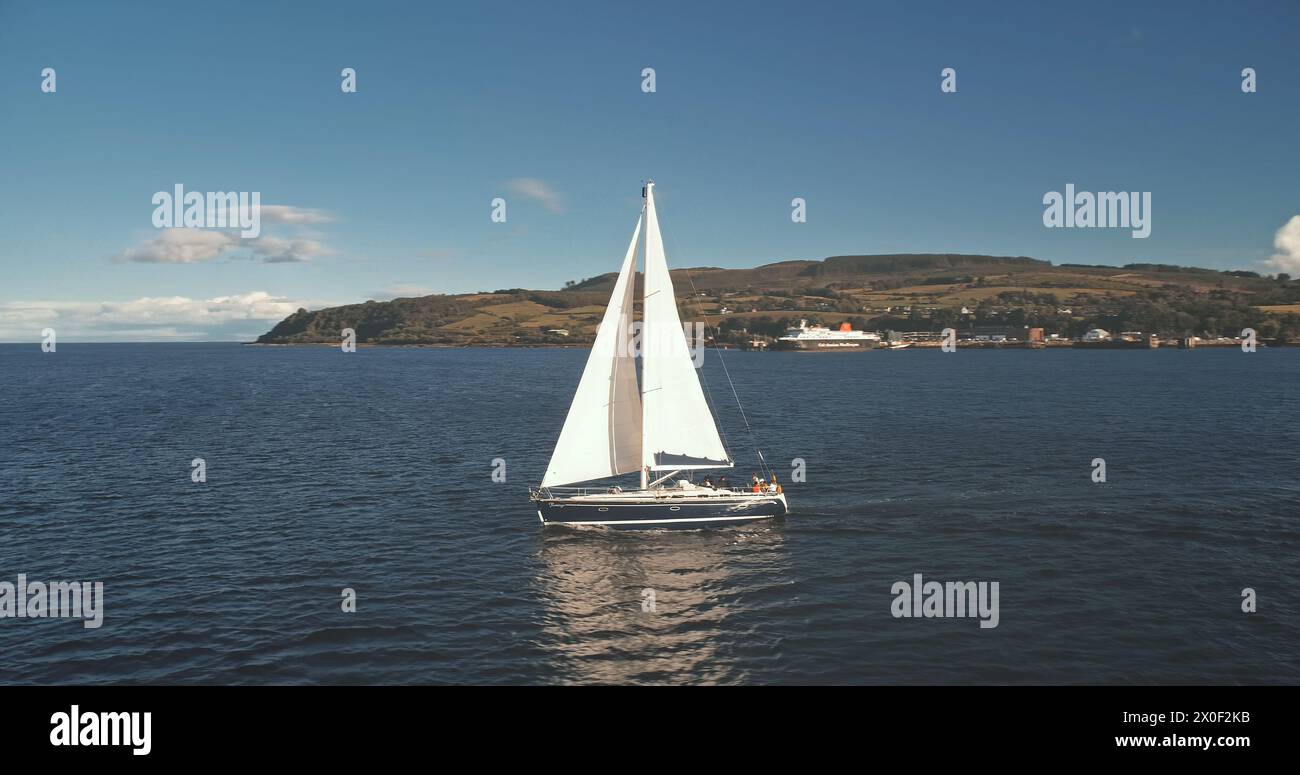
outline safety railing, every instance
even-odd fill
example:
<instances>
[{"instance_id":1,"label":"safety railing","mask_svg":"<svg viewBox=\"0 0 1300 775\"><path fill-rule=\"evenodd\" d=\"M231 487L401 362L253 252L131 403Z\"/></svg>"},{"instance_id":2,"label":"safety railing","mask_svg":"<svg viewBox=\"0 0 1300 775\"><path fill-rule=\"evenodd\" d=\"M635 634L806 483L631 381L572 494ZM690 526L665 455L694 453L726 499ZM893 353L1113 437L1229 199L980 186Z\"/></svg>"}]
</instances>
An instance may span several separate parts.
<instances>
[{"instance_id":1,"label":"safety railing","mask_svg":"<svg viewBox=\"0 0 1300 775\"><path fill-rule=\"evenodd\" d=\"M628 489L617 486L591 487L573 487L565 486L529 487L530 496L534 500L538 500L596 495L615 495L619 494L640 495L647 495L658 498L670 498L676 496L715 493L721 495L778 494L764 485L760 491L755 491L752 484L746 483L742 485L735 484L707 486L696 482L692 487L666 486L656 487L646 493L633 489Z\"/></svg>"}]
</instances>

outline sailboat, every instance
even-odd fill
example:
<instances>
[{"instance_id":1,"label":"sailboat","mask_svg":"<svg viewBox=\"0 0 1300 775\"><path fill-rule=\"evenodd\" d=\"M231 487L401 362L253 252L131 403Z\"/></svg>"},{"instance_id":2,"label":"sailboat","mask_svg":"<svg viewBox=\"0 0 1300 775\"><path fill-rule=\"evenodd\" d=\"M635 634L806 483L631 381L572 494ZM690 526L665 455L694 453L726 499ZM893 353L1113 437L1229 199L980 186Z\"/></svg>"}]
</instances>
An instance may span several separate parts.
<instances>
[{"instance_id":1,"label":"sailboat","mask_svg":"<svg viewBox=\"0 0 1300 775\"><path fill-rule=\"evenodd\" d=\"M734 468L702 388L679 315L661 236L651 180L643 188L644 203L586 365L541 484L530 491L542 524L593 525L621 528L714 527L780 517L787 513L787 503L769 470L766 482L740 487L696 484L690 479L695 471ZM641 374L638 382L634 309L637 256L643 225L645 258L640 346ZM640 487L626 490L617 485L572 487L632 473L640 472Z\"/></svg>"}]
</instances>

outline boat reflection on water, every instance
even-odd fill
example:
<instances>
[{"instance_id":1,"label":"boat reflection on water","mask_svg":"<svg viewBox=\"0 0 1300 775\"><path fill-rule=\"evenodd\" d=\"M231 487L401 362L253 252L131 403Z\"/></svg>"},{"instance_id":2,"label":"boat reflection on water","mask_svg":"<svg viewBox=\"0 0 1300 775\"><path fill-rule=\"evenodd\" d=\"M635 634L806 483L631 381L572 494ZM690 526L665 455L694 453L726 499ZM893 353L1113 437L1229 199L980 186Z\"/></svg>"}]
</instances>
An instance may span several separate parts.
<instances>
[{"instance_id":1,"label":"boat reflection on water","mask_svg":"<svg viewBox=\"0 0 1300 775\"><path fill-rule=\"evenodd\" d=\"M600 528L552 528L541 534L539 592L545 610L540 646L553 659L552 673L565 683L732 683L745 678L731 661L736 649L771 648L754 637L753 626L763 617L747 594L770 589L789 576L780 522L752 528L727 528L703 531L616 531Z\"/></svg>"}]
</instances>

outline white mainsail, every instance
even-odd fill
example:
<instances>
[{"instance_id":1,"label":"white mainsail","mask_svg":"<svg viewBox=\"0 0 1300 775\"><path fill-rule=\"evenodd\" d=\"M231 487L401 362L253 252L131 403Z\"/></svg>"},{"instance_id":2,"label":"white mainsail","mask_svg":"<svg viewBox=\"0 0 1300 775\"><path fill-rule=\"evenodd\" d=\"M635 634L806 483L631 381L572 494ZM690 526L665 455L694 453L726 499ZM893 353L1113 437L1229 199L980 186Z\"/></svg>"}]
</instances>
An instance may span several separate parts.
<instances>
[{"instance_id":1,"label":"white mainsail","mask_svg":"<svg viewBox=\"0 0 1300 775\"><path fill-rule=\"evenodd\" d=\"M645 221L646 225L643 320L641 335L642 378L642 464L654 470L669 470L726 467L732 465L702 390L681 323L664 251L654 201L654 183L646 185Z\"/></svg>"},{"instance_id":2,"label":"white mainsail","mask_svg":"<svg viewBox=\"0 0 1300 775\"><path fill-rule=\"evenodd\" d=\"M542 482L543 487L562 485L619 475L639 470L642 446L642 409L637 380L632 335L637 245L642 227L639 219L564 425Z\"/></svg>"}]
</instances>

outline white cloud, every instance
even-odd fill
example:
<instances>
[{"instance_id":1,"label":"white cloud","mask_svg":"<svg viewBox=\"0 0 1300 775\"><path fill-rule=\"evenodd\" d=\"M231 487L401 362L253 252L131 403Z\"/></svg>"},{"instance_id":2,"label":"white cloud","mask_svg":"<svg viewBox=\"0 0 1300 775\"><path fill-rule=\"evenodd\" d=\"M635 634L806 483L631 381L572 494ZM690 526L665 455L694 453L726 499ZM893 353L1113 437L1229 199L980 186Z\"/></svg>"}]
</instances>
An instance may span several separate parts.
<instances>
[{"instance_id":1,"label":"white cloud","mask_svg":"<svg viewBox=\"0 0 1300 775\"><path fill-rule=\"evenodd\" d=\"M311 225L331 222L335 220L333 215L325 211L316 209L277 205L262 205L260 209L260 217L263 222L282 223L297 225Z\"/></svg>"},{"instance_id":2,"label":"white cloud","mask_svg":"<svg viewBox=\"0 0 1300 775\"><path fill-rule=\"evenodd\" d=\"M563 203L561 197L548 184L541 180L533 178L519 178L511 180L506 183L507 190L514 195L537 202L550 212L558 214L563 212Z\"/></svg>"},{"instance_id":3,"label":"white cloud","mask_svg":"<svg viewBox=\"0 0 1300 775\"><path fill-rule=\"evenodd\" d=\"M1269 266L1278 271L1294 274L1300 274L1300 214L1292 217L1276 232L1274 239L1274 246L1276 253L1265 263Z\"/></svg>"},{"instance_id":4,"label":"white cloud","mask_svg":"<svg viewBox=\"0 0 1300 775\"><path fill-rule=\"evenodd\" d=\"M214 260L228 254L234 257L255 258L265 263L296 263L308 261L317 256L329 255L332 251L313 234L307 233L304 227L334 221L334 215L321 210L279 205L260 206L260 220L265 223L284 224L294 234L287 237L264 234L259 237L241 239L237 229L209 229L194 227L168 228L142 243L114 256L113 260L120 263L162 263L191 264Z\"/></svg>"},{"instance_id":5,"label":"white cloud","mask_svg":"<svg viewBox=\"0 0 1300 775\"><path fill-rule=\"evenodd\" d=\"M326 255L331 252L323 243L312 239L286 239L270 236L264 236L252 241L251 250L266 263L292 263L310 261L314 256Z\"/></svg>"},{"instance_id":6,"label":"white cloud","mask_svg":"<svg viewBox=\"0 0 1300 775\"><path fill-rule=\"evenodd\" d=\"M164 230L157 236L136 247L125 250L114 259L120 262L155 263L198 263L214 259L239 243L237 232L215 231L193 228L172 228Z\"/></svg>"},{"instance_id":7,"label":"white cloud","mask_svg":"<svg viewBox=\"0 0 1300 775\"><path fill-rule=\"evenodd\" d=\"M181 296L145 297L122 302L26 301L0 303L0 341L38 341L41 328L54 327L60 341L98 340L102 341L250 339L264 332L300 307L317 308L328 304L320 301L296 300L272 295L264 290L199 300Z\"/></svg>"}]
</instances>

